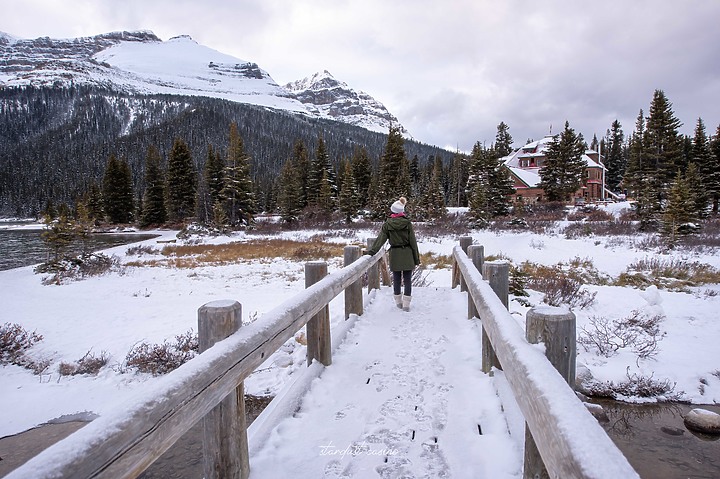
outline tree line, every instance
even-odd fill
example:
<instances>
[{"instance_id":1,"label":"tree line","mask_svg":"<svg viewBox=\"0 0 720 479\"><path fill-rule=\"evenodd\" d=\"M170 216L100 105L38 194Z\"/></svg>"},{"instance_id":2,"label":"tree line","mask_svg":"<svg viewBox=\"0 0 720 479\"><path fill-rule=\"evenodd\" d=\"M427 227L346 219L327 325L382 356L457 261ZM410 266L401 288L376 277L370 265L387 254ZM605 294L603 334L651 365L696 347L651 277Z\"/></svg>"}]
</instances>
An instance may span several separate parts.
<instances>
[{"instance_id":1,"label":"tree line","mask_svg":"<svg viewBox=\"0 0 720 479\"><path fill-rule=\"evenodd\" d=\"M0 155L0 202L7 208L8 199L34 188L45 193L41 207L37 195L24 203L49 212L58 204L67 209L81 205L96 222L135 223L146 226L195 220L221 228L249 227L258 212L276 213L288 225L306 219L341 219L348 221L359 214L370 218L384 218L391 203L401 195L410 199L409 209L416 219L431 220L444 214L447 206L468 206L471 225L481 227L521 206L513 199L514 187L502 159L514 151L508 124L499 123L495 140L489 147L477 142L469 154L452 153L405 139L395 127L385 135L334 122L324 122L221 100L169 97L126 97L92 89L56 92L29 88L21 92L0 92ZM682 136L670 102L661 90L655 91L647 117L641 109L633 133L626 137L617 119L601 140L594 136L590 144L566 122L564 130L553 138L546 153L540 184L550 201L566 201L585 182L584 152L588 147L602 152L608 190L632 197L641 230L660 230L669 236L693 232L700 220L717 212L720 195L720 125L715 137L708 137L702 119L698 119L693 137ZM104 166L93 156L111 149ZM58 184L48 170L62 176ZM40 158L43 154L53 157L54 162ZM33 172L22 176L22 167Z\"/></svg>"}]
</instances>

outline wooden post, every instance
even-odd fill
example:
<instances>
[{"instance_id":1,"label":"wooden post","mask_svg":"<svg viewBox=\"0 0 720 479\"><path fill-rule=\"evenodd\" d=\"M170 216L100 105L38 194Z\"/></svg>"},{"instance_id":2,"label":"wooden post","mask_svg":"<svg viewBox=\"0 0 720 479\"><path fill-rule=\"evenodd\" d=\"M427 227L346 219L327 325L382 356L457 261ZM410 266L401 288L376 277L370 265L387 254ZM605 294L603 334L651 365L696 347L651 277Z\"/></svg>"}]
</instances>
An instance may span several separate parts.
<instances>
[{"instance_id":1,"label":"wooden post","mask_svg":"<svg viewBox=\"0 0 720 479\"><path fill-rule=\"evenodd\" d=\"M331 365L331 340L329 318L329 305L326 304L324 308L309 320L306 326L307 342L307 364L309 367L314 359L326 366ZM327 262L314 261L305 264L305 283L306 289L324 278L328 273Z\"/></svg>"},{"instance_id":2,"label":"wooden post","mask_svg":"<svg viewBox=\"0 0 720 479\"><path fill-rule=\"evenodd\" d=\"M484 262L482 269L483 278L488 281L490 286L506 308L508 308L509 302L509 263L502 261L496 262ZM482 364L481 368L483 372L489 373L493 366L499 369L503 369L496 355L489 338L483 327L482 336Z\"/></svg>"},{"instance_id":3,"label":"wooden post","mask_svg":"<svg viewBox=\"0 0 720 479\"><path fill-rule=\"evenodd\" d=\"M546 306L531 308L526 314L526 339L530 344L544 343L546 356L550 362L554 366L569 385L574 390L576 362L576 317L569 309ZM533 438L526 423L525 431L524 471L523 475L524 479L550 478Z\"/></svg>"},{"instance_id":4,"label":"wooden post","mask_svg":"<svg viewBox=\"0 0 720 479\"><path fill-rule=\"evenodd\" d=\"M459 238L459 243L463 251L467 254L468 252L468 248L472 243L472 237L468 236L464 236ZM463 292L467 291L467 287L464 279L458 270L459 279L460 291Z\"/></svg>"},{"instance_id":5,"label":"wooden post","mask_svg":"<svg viewBox=\"0 0 720 479\"><path fill-rule=\"evenodd\" d=\"M368 273L368 293L374 289L380 289L380 279L379 274L380 274L378 261L374 265L369 268ZM375 240L372 238L367 238L367 246L369 250L372 246Z\"/></svg>"},{"instance_id":6,"label":"wooden post","mask_svg":"<svg viewBox=\"0 0 720 479\"><path fill-rule=\"evenodd\" d=\"M345 319L347 320L351 314L363 315L362 279L356 281L347 287L344 292L345 306ZM360 258L361 255L360 246L349 245L344 247L344 266L348 266Z\"/></svg>"},{"instance_id":7,"label":"wooden post","mask_svg":"<svg viewBox=\"0 0 720 479\"><path fill-rule=\"evenodd\" d=\"M205 479L218 479L230 477L247 479L250 472L247 434L244 399L244 383L240 382L233 393L229 394L203 418L203 470ZM242 325L242 305L236 301L223 300L206 303L198 311L198 330L199 352L204 352L215 344L236 332Z\"/></svg>"},{"instance_id":8,"label":"wooden post","mask_svg":"<svg viewBox=\"0 0 720 479\"><path fill-rule=\"evenodd\" d=\"M468 248L468 256L478 270L478 271L482 272L482 266L484 262L484 247L481 245L470 245ZM468 319L476 318L479 317L477 309L474 301L470 295L468 295Z\"/></svg>"}]
</instances>

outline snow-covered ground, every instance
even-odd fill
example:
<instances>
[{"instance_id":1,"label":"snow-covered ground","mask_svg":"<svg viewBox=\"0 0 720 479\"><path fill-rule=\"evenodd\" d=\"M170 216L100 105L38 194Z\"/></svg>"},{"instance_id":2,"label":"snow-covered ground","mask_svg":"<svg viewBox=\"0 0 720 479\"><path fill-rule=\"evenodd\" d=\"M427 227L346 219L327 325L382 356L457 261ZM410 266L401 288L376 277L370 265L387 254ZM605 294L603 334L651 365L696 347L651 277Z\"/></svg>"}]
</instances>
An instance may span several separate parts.
<instances>
[{"instance_id":1,"label":"snow-covered ground","mask_svg":"<svg viewBox=\"0 0 720 479\"><path fill-rule=\"evenodd\" d=\"M304 288L303 263L281 259L181 269L158 267L129 267L115 273L58 286L44 286L29 266L0 272L0 323L17 323L44 336L44 340L34 347L31 354L52 360L52 364L40 377L15 365L0 367L0 437L14 434L64 415L83 413L104 414L156 379L147 375L120 372L126 354L139 342L160 343L197 327L197 309L209 301L232 298L242 303L244 321L254 320ZM578 361L586 365L597 379L621 382L631 373L670 381L686 400L699 404L720 404L720 353L716 345L720 338L720 322L716 318L720 286L715 284L693 288L693 293L642 291L628 287L588 286L589 291L597 292L596 303L590 308L575 311L580 329L595 315L618 319L638 310L664 314L661 329L666 333L654 358L640 359L630 351L623 350L608 359L578 347ZM560 234L472 232L475 243L484 245L486 255L503 255L518 264L526 260L551 265L578 257L590 259L601 272L616 278L632 262L657 254L633 248L633 238L607 243L605 238L590 237L570 240ZM305 368L305 349L300 340L290 340L245 382L247 392L255 394L276 394L300 368ZM60 362L74 362L90 351L96 355L106 353L111 360L98 376L60 376L56 371ZM449 255L458 238L419 237L421 251ZM720 269L720 257L714 252L690 255L679 250L661 257L706 263ZM431 271L427 279L440 288L450 286L451 274L447 269ZM332 240L342 243L364 242L377 231L358 231ZM343 321L343 295L331 302L331 323ZM106 250L126 263L139 257L126 255L127 245ZM528 308L513 300L510 307L520 325ZM142 242L157 248L157 242L175 238L175 232L161 231L162 237ZM306 231L283 234L290 239L305 239L322 232ZM214 238L213 242L244 240L249 237L239 234L231 238ZM330 262L330 271L340 267L340 259ZM533 293L529 301L539 303L541 296ZM338 403L332 405L340 411L345 405Z\"/></svg>"}]
</instances>

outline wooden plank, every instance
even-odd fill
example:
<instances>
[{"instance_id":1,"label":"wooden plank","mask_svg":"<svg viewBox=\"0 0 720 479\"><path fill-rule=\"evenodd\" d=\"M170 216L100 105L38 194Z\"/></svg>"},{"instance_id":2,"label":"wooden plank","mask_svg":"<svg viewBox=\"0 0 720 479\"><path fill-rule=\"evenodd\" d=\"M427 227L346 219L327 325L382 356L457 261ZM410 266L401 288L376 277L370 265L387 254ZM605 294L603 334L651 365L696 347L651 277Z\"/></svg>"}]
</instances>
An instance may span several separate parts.
<instances>
[{"instance_id":1,"label":"wooden plank","mask_svg":"<svg viewBox=\"0 0 720 479\"><path fill-rule=\"evenodd\" d=\"M543 343L547 359L566 381L571 389L574 389L576 362L576 318L572 312L564 308L546 306L531 308L526 315L526 338L529 343L534 344ZM523 475L524 479L532 479L549 477L532 434L526 425L525 430L525 443Z\"/></svg>"},{"instance_id":2,"label":"wooden plank","mask_svg":"<svg viewBox=\"0 0 720 479\"><path fill-rule=\"evenodd\" d=\"M319 362L325 366L331 365L331 356L329 312L329 306L325 305L321 310L310 319L306 325L307 341L307 346L306 355L308 368L314 360ZM305 282L306 288L313 285L327 276L328 271L327 262L309 262L305 264Z\"/></svg>"},{"instance_id":3,"label":"wooden plank","mask_svg":"<svg viewBox=\"0 0 720 479\"><path fill-rule=\"evenodd\" d=\"M165 452L169 447L222 400L235 390L236 386L241 382L333 299L349 285L361 278L367 269L384 255L382 251L374 256L365 256L347 267L335 272L274 309L255 322L242 328L234 334L156 382L116 410L102 416L62 441L57 443L6 476L11 479L72 477L77 478L134 478Z\"/></svg>"},{"instance_id":4,"label":"wooden plank","mask_svg":"<svg viewBox=\"0 0 720 479\"><path fill-rule=\"evenodd\" d=\"M487 262L482 265L482 270L483 278L487 280L489 285L503 305L507 308L509 304L509 263L502 261L496 262ZM482 353L481 370L486 373L489 373L493 367L502 370L502 366L495 353L488 335L484 327L482 329Z\"/></svg>"},{"instance_id":5,"label":"wooden plank","mask_svg":"<svg viewBox=\"0 0 720 479\"><path fill-rule=\"evenodd\" d=\"M347 320L351 314L362 315L363 311L362 282L362 277L345 289L344 293L345 313L345 319ZM360 258L361 254L360 247L353 245L344 246L344 266L348 266Z\"/></svg>"},{"instance_id":6,"label":"wooden plank","mask_svg":"<svg viewBox=\"0 0 720 479\"><path fill-rule=\"evenodd\" d=\"M368 293L374 289L380 289L380 274L379 265L380 264L376 263L368 269ZM371 248L374 242L374 238L367 238L367 246L368 250Z\"/></svg>"},{"instance_id":7,"label":"wooden plank","mask_svg":"<svg viewBox=\"0 0 720 479\"><path fill-rule=\"evenodd\" d=\"M228 477L245 479L249 477L249 459L244 397L244 385L241 381L236 388L207 414L203 418L203 471L205 479L220 479ZM202 306L198 311L198 336L199 350L201 354L218 342L235 333L242 325L242 305L236 301L213 301Z\"/></svg>"},{"instance_id":8,"label":"wooden plank","mask_svg":"<svg viewBox=\"0 0 720 479\"><path fill-rule=\"evenodd\" d=\"M455 246L453 253L480 315L483 326L503 367L504 373L535 441L544 463L551 477L593 479L640 478L626 459L560 375L539 350L527 343L523 333L502 302L495 294L460 247Z\"/></svg>"}]
</instances>

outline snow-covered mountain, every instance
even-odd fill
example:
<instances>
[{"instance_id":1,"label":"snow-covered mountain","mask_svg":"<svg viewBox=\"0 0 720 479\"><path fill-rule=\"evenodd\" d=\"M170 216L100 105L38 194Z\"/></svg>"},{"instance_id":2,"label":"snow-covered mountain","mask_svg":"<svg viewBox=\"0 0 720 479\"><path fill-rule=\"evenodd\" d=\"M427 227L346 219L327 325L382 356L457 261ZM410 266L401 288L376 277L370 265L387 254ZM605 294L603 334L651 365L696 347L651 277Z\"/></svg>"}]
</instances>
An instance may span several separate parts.
<instances>
[{"instance_id":1,"label":"snow-covered mountain","mask_svg":"<svg viewBox=\"0 0 720 479\"><path fill-rule=\"evenodd\" d=\"M326 70L303 79L286 84L285 88L292 92L296 98L307 106L312 112L324 117L338 119L345 122L368 129L387 132L391 125L399 126L403 135L408 133L399 123L398 119L387 110L385 106L366 93L352 89L345 83L337 80Z\"/></svg>"},{"instance_id":2,"label":"snow-covered mountain","mask_svg":"<svg viewBox=\"0 0 720 479\"><path fill-rule=\"evenodd\" d=\"M131 94L169 94L207 96L284 110L295 113L341 121L375 131L386 133L390 124L402 127L383 105L365 93L355 91L326 72L285 86L278 85L269 74L255 63L239 59L198 44L188 36L180 36L163 41L150 31L116 32L89 37L70 39L52 39L45 37L32 40L22 39L0 32L0 88L29 85L53 87L76 85L95 85Z\"/></svg>"}]
</instances>

